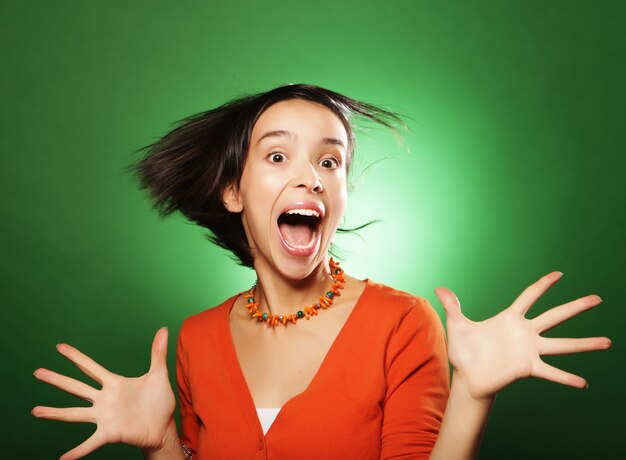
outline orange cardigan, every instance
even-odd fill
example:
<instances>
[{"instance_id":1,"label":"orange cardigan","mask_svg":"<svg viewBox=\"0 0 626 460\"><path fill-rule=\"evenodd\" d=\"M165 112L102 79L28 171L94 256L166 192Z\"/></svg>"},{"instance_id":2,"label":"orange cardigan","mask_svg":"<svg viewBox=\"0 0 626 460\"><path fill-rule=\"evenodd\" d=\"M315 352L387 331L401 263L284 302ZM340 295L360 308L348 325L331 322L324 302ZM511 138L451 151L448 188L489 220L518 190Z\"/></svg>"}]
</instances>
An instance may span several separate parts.
<instances>
[{"instance_id":1,"label":"orange cardigan","mask_svg":"<svg viewBox=\"0 0 626 460\"><path fill-rule=\"evenodd\" d=\"M177 376L181 422L181 440L195 460L224 459L414 459L428 458L438 434L450 389L445 332L438 316L428 300L368 280L365 289L307 389L287 402L264 436L255 407L237 358L229 326L229 313L237 296L233 296L220 305L190 317L182 325L177 342Z\"/></svg>"}]
</instances>

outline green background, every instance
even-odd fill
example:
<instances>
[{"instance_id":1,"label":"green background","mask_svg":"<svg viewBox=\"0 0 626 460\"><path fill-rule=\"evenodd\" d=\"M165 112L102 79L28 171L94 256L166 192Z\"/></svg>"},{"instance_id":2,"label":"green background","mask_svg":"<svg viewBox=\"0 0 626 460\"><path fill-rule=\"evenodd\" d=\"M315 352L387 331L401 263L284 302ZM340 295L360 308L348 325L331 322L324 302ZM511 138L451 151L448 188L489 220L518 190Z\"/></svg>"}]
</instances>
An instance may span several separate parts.
<instances>
[{"instance_id":1,"label":"green background","mask_svg":"<svg viewBox=\"0 0 626 460\"><path fill-rule=\"evenodd\" d=\"M403 147L383 128L359 133L350 206L345 224L354 226L376 218L384 221L354 235L335 238L345 255L344 266L354 276L370 278L428 298L444 320L446 315L432 290L441 284L455 291L470 319L485 319L509 305L525 287L553 269L566 274L529 312L529 318L548 308L596 292L605 303L544 334L553 337L609 336L614 342L610 350L543 359L589 380L589 390L578 390L535 378L517 382L499 394L484 436L480 458L615 458L625 453L621 436L624 409L623 380L625 171L626 45L624 2L395 1L350 2L89 1L3 2L0 8L2 45L1 257L2 343L3 458L54 459L89 436L94 426L35 419L29 414L33 405L67 406L88 404L34 379L32 372L40 366L90 381L55 350L56 342L69 342L114 372L135 377L147 371L152 334L162 325L170 327L169 371L174 378L174 339L183 319L249 287L254 276L204 239L203 231L177 216L161 221L124 168L138 156L134 152L169 131L174 121L217 105L233 97L288 83L311 82L397 111L410 118ZM138 450L119 444L102 448L89 458L142 458ZM369 164L388 157L360 175Z\"/></svg>"}]
</instances>

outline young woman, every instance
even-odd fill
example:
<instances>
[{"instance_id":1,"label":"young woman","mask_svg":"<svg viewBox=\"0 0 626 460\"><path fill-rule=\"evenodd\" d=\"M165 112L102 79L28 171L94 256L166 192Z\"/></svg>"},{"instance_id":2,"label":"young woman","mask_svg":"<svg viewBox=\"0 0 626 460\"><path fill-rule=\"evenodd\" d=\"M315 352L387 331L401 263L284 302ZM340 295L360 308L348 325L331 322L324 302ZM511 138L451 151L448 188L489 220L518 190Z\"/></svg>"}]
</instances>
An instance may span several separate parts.
<instances>
[{"instance_id":1,"label":"young woman","mask_svg":"<svg viewBox=\"0 0 626 460\"><path fill-rule=\"evenodd\" d=\"M593 294L556 307L528 321L524 314L563 274L552 271L524 290L510 307L490 319L475 323L462 315L457 297L445 287L435 289L447 315L447 341L441 322L427 300L368 280L353 279L329 255L329 248L347 205L347 175L355 147L351 119L354 114L391 127L401 120L392 113L313 85L286 85L258 95L241 98L191 118L151 147L134 169L164 215L177 211L212 232L212 241L232 251L241 264L253 268L259 281L217 306L186 319L179 334L177 348L177 377L181 423L180 436L174 422L175 401L166 366L168 332L164 327L155 334L150 371L139 378L127 378L111 373L70 345L60 344L58 350L103 387L98 389L48 370L38 369L35 377L93 403L93 407L71 408L34 407L33 416L98 425L90 438L61 457L65 460L81 458L106 443L121 442L141 448L147 459L347 458L362 459L396 458L467 459L476 457L481 434L497 392L519 378L533 376L580 388L588 386L584 379L544 363L539 356L607 349L612 344L607 337L567 339L541 337L541 333L602 302ZM455 371L450 385L448 359Z\"/></svg>"}]
</instances>

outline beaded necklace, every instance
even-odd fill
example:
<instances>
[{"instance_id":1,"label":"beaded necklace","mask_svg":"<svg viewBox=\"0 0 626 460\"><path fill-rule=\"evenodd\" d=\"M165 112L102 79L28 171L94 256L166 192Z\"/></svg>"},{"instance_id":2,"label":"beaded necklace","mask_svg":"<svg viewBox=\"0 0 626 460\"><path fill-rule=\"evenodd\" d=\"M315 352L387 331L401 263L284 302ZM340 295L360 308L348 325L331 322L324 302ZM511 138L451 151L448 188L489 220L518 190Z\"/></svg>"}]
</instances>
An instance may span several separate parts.
<instances>
[{"instance_id":1,"label":"beaded necklace","mask_svg":"<svg viewBox=\"0 0 626 460\"><path fill-rule=\"evenodd\" d=\"M339 267L339 262L335 262L331 256L329 261L330 273L333 281L328 292L323 296L319 297L319 301L310 306L307 306L295 313L287 314L278 314L260 313L258 304L255 301L255 293L258 283L258 279L248 292L247 307L250 317L255 318L260 322L264 321L269 326L275 327L281 324L285 326L290 322L296 324L299 319L305 318L309 320L311 316L317 316L319 308L327 309L332 303L335 296L341 296L339 289L344 289L343 285L345 282L343 269Z\"/></svg>"}]
</instances>

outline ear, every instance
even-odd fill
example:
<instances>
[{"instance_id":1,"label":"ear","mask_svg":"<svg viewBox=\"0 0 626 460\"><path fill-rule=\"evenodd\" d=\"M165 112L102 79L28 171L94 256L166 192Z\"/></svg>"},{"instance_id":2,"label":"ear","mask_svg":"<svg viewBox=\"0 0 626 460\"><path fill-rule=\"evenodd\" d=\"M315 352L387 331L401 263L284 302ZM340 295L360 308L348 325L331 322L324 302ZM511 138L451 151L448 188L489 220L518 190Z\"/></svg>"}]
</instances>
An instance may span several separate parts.
<instances>
[{"instance_id":1,"label":"ear","mask_svg":"<svg viewBox=\"0 0 626 460\"><path fill-rule=\"evenodd\" d=\"M231 183L225 187L222 193L222 201L224 205L227 210L233 213L238 213L242 212L243 208L238 190L236 186L232 183Z\"/></svg>"}]
</instances>

